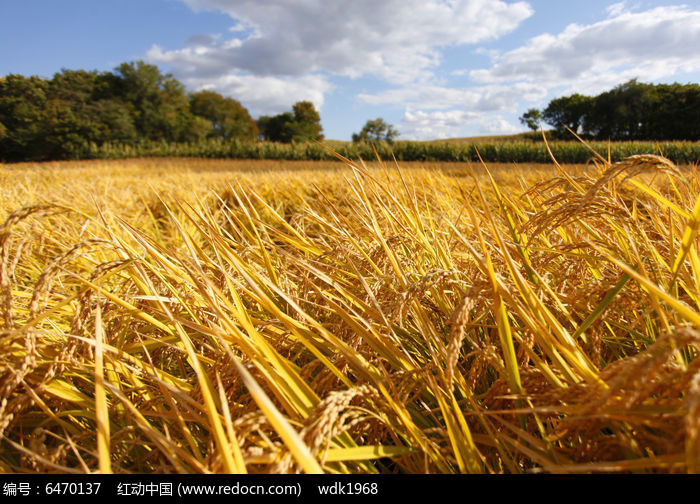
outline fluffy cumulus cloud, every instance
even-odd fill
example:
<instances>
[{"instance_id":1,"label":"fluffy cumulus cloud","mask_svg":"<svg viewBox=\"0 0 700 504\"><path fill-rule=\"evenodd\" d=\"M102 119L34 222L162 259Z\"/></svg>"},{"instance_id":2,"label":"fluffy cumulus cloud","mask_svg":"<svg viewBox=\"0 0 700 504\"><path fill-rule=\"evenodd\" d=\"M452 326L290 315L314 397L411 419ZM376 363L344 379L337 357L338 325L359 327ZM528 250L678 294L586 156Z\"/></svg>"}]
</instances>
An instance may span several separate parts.
<instances>
[{"instance_id":1,"label":"fluffy cumulus cloud","mask_svg":"<svg viewBox=\"0 0 700 504\"><path fill-rule=\"evenodd\" d=\"M638 78L646 82L669 78L674 75L700 70L700 12L684 5L649 9L641 12L631 12L623 1L611 5L605 10L606 18L589 25L571 24L558 34L543 34L526 41L522 46L501 55L489 52L494 64L489 68L467 71L453 71L454 75L469 75L473 84L463 89L443 89L438 86L425 86L411 89L399 88L372 95L360 95L360 99L370 103L409 103L440 112L408 113L404 116L404 127L419 137L430 137L431 126L435 132L456 132L456 122L447 118L460 118L464 127L477 122L482 133L506 133L521 129L503 118L520 104L540 102L555 89L558 96L572 93L597 94L630 79ZM476 118L464 112L461 107L485 113ZM450 104L461 106L449 111Z\"/></svg>"},{"instance_id":2,"label":"fluffy cumulus cloud","mask_svg":"<svg viewBox=\"0 0 700 504\"><path fill-rule=\"evenodd\" d=\"M300 100L312 100L320 109L337 84L368 76L387 87L382 91L360 92L353 98L361 105L396 108L404 113L400 127L402 138L433 138L478 132L484 134L508 133L522 129L516 115L528 107L541 105L545 98L571 93L595 94L635 77L648 82L700 70L700 10L683 5L654 8L643 11L630 9L625 1L613 2L601 13L601 21L589 24L571 24L559 33L538 35L503 53L491 43L512 32L535 12L525 0L355 0L351 2L330 2L321 0L180 0L196 11L210 10L223 13L231 18L231 28L224 34L193 34L180 49L166 50L154 44L147 55L151 61L168 65L173 73L192 89L210 88L241 100L254 115L278 113ZM464 67L442 73L448 48L464 50ZM468 51L490 57L491 65L478 69L469 66ZM460 86L448 86L449 78L463 81Z\"/></svg>"},{"instance_id":3,"label":"fluffy cumulus cloud","mask_svg":"<svg viewBox=\"0 0 700 504\"><path fill-rule=\"evenodd\" d=\"M357 0L350 2L330 2L323 0L182 0L194 10L217 10L227 14L238 23L237 31L248 35L243 39L213 40L203 46L196 60L208 69L218 67L222 72L234 69L258 75L300 75L321 71L351 77L370 74L391 82L407 82L422 78L427 70L440 62L440 47L477 43L495 39L513 30L534 12L526 2L507 3L500 0ZM189 63L199 47L187 47L168 56Z\"/></svg>"},{"instance_id":4,"label":"fluffy cumulus cloud","mask_svg":"<svg viewBox=\"0 0 700 504\"><path fill-rule=\"evenodd\" d=\"M441 109L452 108L457 105L477 112L513 111L517 108L519 100L524 98L530 101L544 98L546 94L540 86L531 83L524 82L511 85L474 86L463 88L453 88L429 84L419 84L391 89L372 94L368 93L360 93L357 97L359 101L373 105L407 105L431 109Z\"/></svg>"},{"instance_id":5,"label":"fluffy cumulus cloud","mask_svg":"<svg viewBox=\"0 0 700 504\"><path fill-rule=\"evenodd\" d=\"M311 75L284 78L269 76L239 75L234 73L211 79L186 78L186 84L193 88L211 89L228 96L235 97L256 115L274 115L281 111L290 109L292 104L305 100L311 101L319 110L323 106L326 94L334 88L325 76Z\"/></svg>"},{"instance_id":6,"label":"fluffy cumulus cloud","mask_svg":"<svg viewBox=\"0 0 700 504\"><path fill-rule=\"evenodd\" d=\"M361 102L373 105L392 105L398 107L407 107L399 128L402 133L402 138L423 140L464 136L469 131L484 134L508 134L520 132L522 128L509 122L502 115L507 113L515 114L522 99L531 101L544 99L545 94L540 86L525 82L506 85L475 86L466 88L451 88L435 85L418 85L396 88L373 94L360 93L357 98Z\"/></svg>"},{"instance_id":7,"label":"fluffy cumulus cloud","mask_svg":"<svg viewBox=\"0 0 700 504\"><path fill-rule=\"evenodd\" d=\"M214 63L197 57L198 52L205 55L206 49L200 45L179 51L164 52L156 45L149 51L148 56L151 61L167 64L173 68L178 78L190 89L210 89L239 100L255 115L270 115L289 109L294 102L305 100L311 101L319 109L323 106L326 94L335 88L326 75L312 74L288 76L258 75L234 70L224 71ZM190 38L188 42L203 38L202 34ZM187 54L187 58L181 58L181 54Z\"/></svg>"},{"instance_id":8,"label":"fluffy cumulus cloud","mask_svg":"<svg viewBox=\"0 0 700 504\"><path fill-rule=\"evenodd\" d=\"M459 136L466 122L478 120L478 114L462 110L437 111L409 110L405 111L400 128L403 137L408 137L414 139L421 139L449 138Z\"/></svg>"},{"instance_id":9,"label":"fluffy cumulus cloud","mask_svg":"<svg viewBox=\"0 0 700 504\"><path fill-rule=\"evenodd\" d=\"M627 11L623 3L616 3L607 8L608 18L590 25L571 24L558 35L543 34L533 38L524 45L500 56L491 68L471 71L470 76L476 81L484 83L531 82L548 89L560 86L566 86L580 92L596 93L618 84L624 79L638 77L644 81L651 81L680 73L700 70L700 12L685 6L660 7L640 12Z\"/></svg>"},{"instance_id":10,"label":"fluffy cumulus cloud","mask_svg":"<svg viewBox=\"0 0 700 504\"><path fill-rule=\"evenodd\" d=\"M169 65L177 75L190 85L208 86L233 93L256 111L265 104L271 109L278 98L273 95L280 83L288 83L291 89L306 87L317 105L323 104L323 95L332 89L332 76L350 77L372 76L393 84L404 85L428 81L433 77L432 70L441 64L441 48L490 41L510 32L534 12L527 2L508 2L497 0L355 0L351 2L328 2L324 0L182 0L195 11L212 10L223 12L232 18L232 28L227 35L194 34L180 50L165 50L155 44L147 55L151 61ZM294 97L290 94L286 101L291 104ZM262 97L267 94L271 98L269 103Z\"/></svg>"},{"instance_id":11,"label":"fluffy cumulus cloud","mask_svg":"<svg viewBox=\"0 0 700 504\"><path fill-rule=\"evenodd\" d=\"M399 129L402 133L402 138L408 138L420 140L428 140L440 138L452 138L464 136L465 129L481 132L483 134L510 134L520 132L522 129L512 124L496 113L483 113L464 109L442 110L409 110L405 110Z\"/></svg>"}]
</instances>

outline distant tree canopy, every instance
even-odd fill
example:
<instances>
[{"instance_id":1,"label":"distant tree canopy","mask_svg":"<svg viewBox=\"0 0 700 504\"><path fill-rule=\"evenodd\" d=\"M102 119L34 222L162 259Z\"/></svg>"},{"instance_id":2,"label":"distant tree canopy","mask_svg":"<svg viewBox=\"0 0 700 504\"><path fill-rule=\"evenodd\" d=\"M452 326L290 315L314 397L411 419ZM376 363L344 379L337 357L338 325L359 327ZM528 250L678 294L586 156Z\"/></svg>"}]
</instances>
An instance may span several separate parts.
<instances>
[{"instance_id":1,"label":"distant tree canopy","mask_svg":"<svg viewBox=\"0 0 700 504\"><path fill-rule=\"evenodd\" d=\"M519 118L520 122L531 130L536 131L540 128L540 124L543 119L541 111L535 108L531 108Z\"/></svg>"},{"instance_id":2,"label":"distant tree canopy","mask_svg":"<svg viewBox=\"0 0 700 504\"><path fill-rule=\"evenodd\" d=\"M0 79L0 159L6 161L78 158L89 144L111 142L130 144L143 140L162 140L170 142L196 141L209 137L252 140L258 137L257 126L244 107L235 100L211 91L201 91L188 96L183 85L170 74L164 74L155 66L140 61L120 64L113 72L102 72L64 69L49 79L11 74Z\"/></svg>"},{"instance_id":3,"label":"distant tree canopy","mask_svg":"<svg viewBox=\"0 0 700 504\"><path fill-rule=\"evenodd\" d=\"M395 129L393 125L386 123L381 117L376 119L367 121L362 129L359 133L353 133L352 138L352 142L367 142L371 141L378 142L385 141L391 144L400 133Z\"/></svg>"},{"instance_id":4,"label":"distant tree canopy","mask_svg":"<svg viewBox=\"0 0 700 504\"><path fill-rule=\"evenodd\" d=\"M241 103L231 98L225 97L215 92L207 90L204 90L191 94L189 98L191 111L194 115L209 120L209 127L208 135L226 139L237 138L253 140L258 137L259 131L256 123Z\"/></svg>"},{"instance_id":5,"label":"distant tree canopy","mask_svg":"<svg viewBox=\"0 0 700 504\"><path fill-rule=\"evenodd\" d=\"M311 102L307 101L300 101L293 105L292 112L286 112L273 116L262 116L257 120L257 125L263 138L270 141L277 142L289 143L293 141L298 142L312 140L323 140L322 128L320 122L320 115Z\"/></svg>"},{"instance_id":6,"label":"distant tree canopy","mask_svg":"<svg viewBox=\"0 0 700 504\"><path fill-rule=\"evenodd\" d=\"M575 94L568 97L563 97L552 100L547 107L542 113L544 119L548 124L553 125L559 129L565 130L567 127L573 131L579 133L579 129L583 126L583 122L588 110L593 106L594 99L579 94Z\"/></svg>"},{"instance_id":7,"label":"distant tree canopy","mask_svg":"<svg viewBox=\"0 0 700 504\"><path fill-rule=\"evenodd\" d=\"M584 96L577 94L552 100L542 112L532 108L519 119L532 128L528 121L538 112L548 124L555 128L555 132L561 136L566 136L568 128L582 136L597 139L628 140L700 140L700 84L663 84L657 85L641 83L634 79L594 97Z\"/></svg>"}]
</instances>

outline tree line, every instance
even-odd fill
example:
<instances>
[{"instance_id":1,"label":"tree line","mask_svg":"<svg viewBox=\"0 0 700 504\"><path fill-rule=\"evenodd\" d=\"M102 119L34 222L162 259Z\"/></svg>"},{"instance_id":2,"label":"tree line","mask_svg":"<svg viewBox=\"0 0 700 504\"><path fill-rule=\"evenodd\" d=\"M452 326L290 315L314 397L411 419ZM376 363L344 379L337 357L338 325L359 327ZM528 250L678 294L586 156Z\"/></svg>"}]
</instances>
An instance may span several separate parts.
<instances>
[{"instance_id":1,"label":"tree line","mask_svg":"<svg viewBox=\"0 0 700 504\"><path fill-rule=\"evenodd\" d=\"M256 122L240 102L210 90L187 93L184 86L170 74L163 74L157 66L138 61L121 64L111 72L76 70L62 70L50 79L12 74L0 78L0 161L71 159L79 157L94 145L111 144L135 145L144 141L162 141L171 143L198 142L210 139L253 141L259 138L282 142L323 139L319 115L311 102L303 101L294 104L293 111L273 117L262 117Z\"/></svg>"},{"instance_id":2,"label":"tree line","mask_svg":"<svg viewBox=\"0 0 700 504\"><path fill-rule=\"evenodd\" d=\"M536 131L542 121L554 127L555 136L571 138L567 128L584 137L602 140L700 140L700 84L662 84L656 85L638 82L634 79L596 96L587 96L576 94L552 100L544 110L530 109L520 117L521 123Z\"/></svg>"}]
</instances>

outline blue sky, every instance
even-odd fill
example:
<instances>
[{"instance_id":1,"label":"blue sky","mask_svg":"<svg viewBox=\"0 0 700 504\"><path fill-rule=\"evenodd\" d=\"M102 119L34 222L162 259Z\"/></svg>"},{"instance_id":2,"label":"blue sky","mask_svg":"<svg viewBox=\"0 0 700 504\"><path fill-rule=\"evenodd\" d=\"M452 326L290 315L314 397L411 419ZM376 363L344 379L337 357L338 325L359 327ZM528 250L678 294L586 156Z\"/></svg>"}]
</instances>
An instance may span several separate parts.
<instances>
[{"instance_id":1,"label":"blue sky","mask_svg":"<svg viewBox=\"0 0 700 504\"><path fill-rule=\"evenodd\" d=\"M427 139L514 133L524 130L517 118L530 107L543 108L552 98L573 93L596 94L635 77L644 82L700 82L700 1L660 1L358 0L341 2L330 0L0 0L0 19L4 20L0 36L0 75L11 73L49 77L63 68L110 71L121 62L142 59L170 72L192 91L208 88L239 100L255 117L287 111L298 100L312 100L319 109L326 138L347 140L369 120L380 116L397 127L403 139Z\"/></svg>"}]
</instances>

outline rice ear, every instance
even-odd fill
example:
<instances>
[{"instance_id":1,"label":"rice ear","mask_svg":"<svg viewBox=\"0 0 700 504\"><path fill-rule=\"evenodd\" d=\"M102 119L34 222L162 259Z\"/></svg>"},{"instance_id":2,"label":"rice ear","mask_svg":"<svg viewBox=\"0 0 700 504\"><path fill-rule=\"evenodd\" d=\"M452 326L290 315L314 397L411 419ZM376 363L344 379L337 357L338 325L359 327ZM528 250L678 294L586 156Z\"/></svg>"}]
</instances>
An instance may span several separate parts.
<instances>
[{"instance_id":1,"label":"rice ear","mask_svg":"<svg viewBox=\"0 0 700 504\"><path fill-rule=\"evenodd\" d=\"M3 180L28 180L23 184L0 184L0 309L0 432L7 448L0 455L0 469L10 472L346 473L567 472L698 472L698 396L700 308L699 189L695 173L656 155L636 155L614 164L616 145L607 145L588 167L487 164L481 146L482 165L469 176L464 164L425 166L357 160L338 152L336 164L194 159L98 161L0 169ZM570 146L547 143L553 158ZM385 152L379 146L367 160Z\"/></svg>"}]
</instances>

